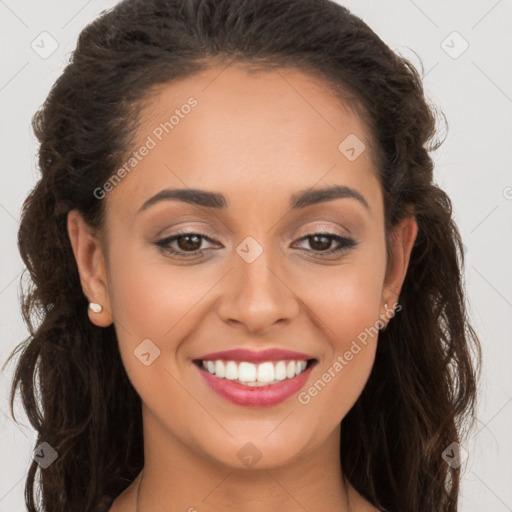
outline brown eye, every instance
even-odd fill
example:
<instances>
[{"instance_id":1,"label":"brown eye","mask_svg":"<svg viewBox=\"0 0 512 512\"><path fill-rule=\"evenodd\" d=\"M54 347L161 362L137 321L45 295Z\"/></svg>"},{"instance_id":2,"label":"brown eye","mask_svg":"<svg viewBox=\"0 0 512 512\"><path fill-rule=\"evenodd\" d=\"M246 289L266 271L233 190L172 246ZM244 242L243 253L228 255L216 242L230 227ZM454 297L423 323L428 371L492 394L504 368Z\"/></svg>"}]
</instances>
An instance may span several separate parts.
<instances>
[{"instance_id":1,"label":"brown eye","mask_svg":"<svg viewBox=\"0 0 512 512\"><path fill-rule=\"evenodd\" d=\"M308 236L309 242L311 247L316 250L320 251L324 251L330 248L333 241L330 237L323 235L314 235L312 236Z\"/></svg>"},{"instance_id":2,"label":"brown eye","mask_svg":"<svg viewBox=\"0 0 512 512\"><path fill-rule=\"evenodd\" d=\"M333 233L312 233L301 238L300 241L307 241L310 249L305 248L307 251L317 253L318 256L329 255L348 250L358 244L355 240ZM333 242L336 242L337 246L332 250Z\"/></svg>"},{"instance_id":3,"label":"brown eye","mask_svg":"<svg viewBox=\"0 0 512 512\"><path fill-rule=\"evenodd\" d=\"M214 243L214 241L205 235L197 233L178 232L155 242L156 245L172 255L185 257L190 256L202 256L207 249L201 247L204 241Z\"/></svg>"},{"instance_id":4,"label":"brown eye","mask_svg":"<svg viewBox=\"0 0 512 512\"><path fill-rule=\"evenodd\" d=\"M183 235L176 239L179 249L186 251L194 251L198 250L201 246L202 241L202 237L198 235L194 234L187 234Z\"/></svg>"}]
</instances>

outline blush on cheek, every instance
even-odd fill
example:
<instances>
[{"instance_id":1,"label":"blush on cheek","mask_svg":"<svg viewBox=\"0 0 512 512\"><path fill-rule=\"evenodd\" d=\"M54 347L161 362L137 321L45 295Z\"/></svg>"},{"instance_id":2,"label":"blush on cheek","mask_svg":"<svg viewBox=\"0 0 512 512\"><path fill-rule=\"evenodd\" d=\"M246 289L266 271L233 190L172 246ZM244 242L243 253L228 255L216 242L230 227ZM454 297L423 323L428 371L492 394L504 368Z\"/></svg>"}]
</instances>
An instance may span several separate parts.
<instances>
[{"instance_id":1,"label":"blush on cheek","mask_svg":"<svg viewBox=\"0 0 512 512\"><path fill-rule=\"evenodd\" d=\"M379 314L380 296L380 288L375 286L376 280L372 283L350 280L340 281L338 285L331 283L330 293L325 293L325 290L310 288L307 305L311 310L323 323L325 332L329 338L334 338L334 345L341 344L346 344L350 345L350 341L366 329L374 326Z\"/></svg>"},{"instance_id":2,"label":"blush on cheek","mask_svg":"<svg viewBox=\"0 0 512 512\"><path fill-rule=\"evenodd\" d=\"M127 261L114 275L112 281L113 285L112 294L114 299L113 308L114 315L127 331L132 333L138 337L147 338L162 338L183 317L192 310L194 306L205 292L206 284L195 286L194 281L190 279L190 273L180 272L161 265L150 268L146 265L135 265Z\"/></svg>"}]
</instances>

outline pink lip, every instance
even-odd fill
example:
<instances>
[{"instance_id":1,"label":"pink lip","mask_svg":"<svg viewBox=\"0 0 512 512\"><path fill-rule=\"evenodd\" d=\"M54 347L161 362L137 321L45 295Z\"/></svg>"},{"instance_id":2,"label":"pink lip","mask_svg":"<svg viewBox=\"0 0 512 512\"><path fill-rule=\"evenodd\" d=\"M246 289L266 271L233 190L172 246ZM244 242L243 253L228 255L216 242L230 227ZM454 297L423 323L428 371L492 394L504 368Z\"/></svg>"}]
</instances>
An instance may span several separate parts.
<instances>
[{"instance_id":1,"label":"pink lip","mask_svg":"<svg viewBox=\"0 0 512 512\"><path fill-rule=\"evenodd\" d=\"M262 407L274 405L284 401L297 393L306 383L310 375L314 365L310 365L301 373L293 378L284 380L277 383L259 387L251 387L226 379L217 377L196 365L195 365L208 386L214 391L222 397L233 403L240 405L258 407Z\"/></svg>"},{"instance_id":2,"label":"pink lip","mask_svg":"<svg viewBox=\"0 0 512 512\"><path fill-rule=\"evenodd\" d=\"M311 355L283 349L269 349L258 351L253 351L245 349L231 349L233 350L222 351L206 354L195 359L202 360L218 360L245 361L254 363L258 363L268 361L291 360L306 360L315 358Z\"/></svg>"}]
</instances>

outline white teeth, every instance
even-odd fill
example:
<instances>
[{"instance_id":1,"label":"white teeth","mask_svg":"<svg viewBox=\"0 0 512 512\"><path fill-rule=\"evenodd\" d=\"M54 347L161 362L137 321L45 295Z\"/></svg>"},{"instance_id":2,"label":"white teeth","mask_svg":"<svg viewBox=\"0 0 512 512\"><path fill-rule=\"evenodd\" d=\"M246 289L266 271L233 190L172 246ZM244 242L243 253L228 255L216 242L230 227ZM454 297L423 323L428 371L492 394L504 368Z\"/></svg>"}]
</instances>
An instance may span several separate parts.
<instances>
[{"instance_id":1,"label":"white teeth","mask_svg":"<svg viewBox=\"0 0 512 512\"><path fill-rule=\"evenodd\" d=\"M238 367L238 376L239 380L245 382L245 383L254 382L257 380L257 368L255 364L247 362L241 362Z\"/></svg>"},{"instance_id":2,"label":"white teeth","mask_svg":"<svg viewBox=\"0 0 512 512\"><path fill-rule=\"evenodd\" d=\"M286 375L287 373L287 378L293 378L295 375L295 363L294 361L290 361L287 366Z\"/></svg>"},{"instance_id":3,"label":"white teeth","mask_svg":"<svg viewBox=\"0 0 512 512\"><path fill-rule=\"evenodd\" d=\"M238 379L238 368L237 364L233 361L228 361L226 365L225 376L226 379L230 380L234 380Z\"/></svg>"},{"instance_id":4,"label":"white teeth","mask_svg":"<svg viewBox=\"0 0 512 512\"><path fill-rule=\"evenodd\" d=\"M296 365L295 374L298 375L304 370L307 364L305 361L298 361Z\"/></svg>"},{"instance_id":5,"label":"white teeth","mask_svg":"<svg viewBox=\"0 0 512 512\"><path fill-rule=\"evenodd\" d=\"M258 365L257 382L263 382L268 383L274 381L274 367L272 362L265 362Z\"/></svg>"},{"instance_id":6,"label":"white teeth","mask_svg":"<svg viewBox=\"0 0 512 512\"><path fill-rule=\"evenodd\" d=\"M275 375L275 379L280 381L286 379L286 367L284 361L280 361L276 364L274 373Z\"/></svg>"},{"instance_id":7,"label":"white teeth","mask_svg":"<svg viewBox=\"0 0 512 512\"><path fill-rule=\"evenodd\" d=\"M224 362L220 360L216 360L218 361L215 361L215 375L220 378L224 378L225 376L225 371Z\"/></svg>"},{"instance_id":8,"label":"white teeth","mask_svg":"<svg viewBox=\"0 0 512 512\"><path fill-rule=\"evenodd\" d=\"M307 365L307 361L292 361L284 360L275 362L269 361L258 364L254 364L249 362L241 362L217 360L213 361L202 361L202 367L210 373L217 377L235 381L250 386L261 386L266 385L295 377L304 371Z\"/></svg>"}]
</instances>

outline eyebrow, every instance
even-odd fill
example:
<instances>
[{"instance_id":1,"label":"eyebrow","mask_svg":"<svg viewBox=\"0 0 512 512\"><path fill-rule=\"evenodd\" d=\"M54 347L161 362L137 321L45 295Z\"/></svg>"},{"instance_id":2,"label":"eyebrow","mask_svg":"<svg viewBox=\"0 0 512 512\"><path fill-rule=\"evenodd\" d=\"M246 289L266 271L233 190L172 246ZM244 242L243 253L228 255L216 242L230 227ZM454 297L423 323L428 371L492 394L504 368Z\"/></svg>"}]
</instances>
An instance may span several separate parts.
<instances>
[{"instance_id":1,"label":"eyebrow","mask_svg":"<svg viewBox=\"0 0 512 512\"><path fill-rule=\"evenodd\" d=\"M227 207L228 202L224 195L218 193L196 189L164 189L150 198L139 208L138 213L161 201L176 200L209 208L222 209ZM310 189L301 191L293 195L290 200L290 209L300 209L305 207L323 202L341 198L352 198L357 200L368 210L370 210L368 203L362 195L356 190L346 186L336 185L314 190Z\"/></svg>"},{"instance_id":2,"label":"eyebrow","mask_svg":"<svg viewBox=\"0 0 512 512\"><path fill-rule=\"evenodd\" d=\"M352 198L358 201L368 210L370 210L369 204L363 196L356 190L346 186L336 185L314 190L310 189L299 192L291 197L290 206L293 209L302 208L322 202L342 198Z\"/></svg>"}]
</instances>

